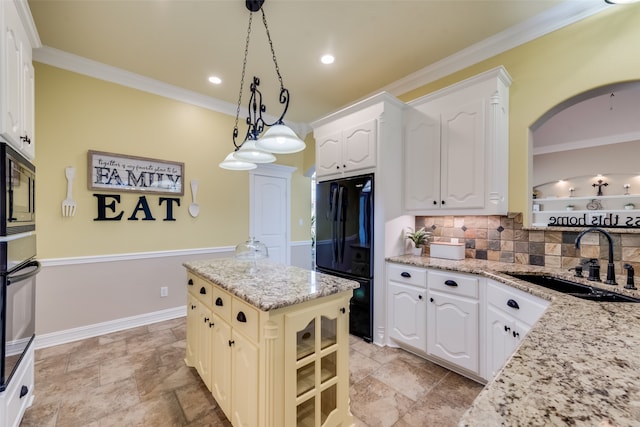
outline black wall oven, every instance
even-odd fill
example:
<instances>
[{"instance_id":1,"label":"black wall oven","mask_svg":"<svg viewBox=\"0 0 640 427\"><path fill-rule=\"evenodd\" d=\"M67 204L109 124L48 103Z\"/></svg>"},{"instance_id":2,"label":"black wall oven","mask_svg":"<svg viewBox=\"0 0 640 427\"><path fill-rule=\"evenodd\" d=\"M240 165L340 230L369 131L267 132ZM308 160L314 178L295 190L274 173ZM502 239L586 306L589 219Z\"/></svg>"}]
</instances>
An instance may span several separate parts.
<instances>
[{"instance_id":1,"label":"black wall oven","mask_svg":"<svg viewBox=\"0 0 640 427\"><path fill-rule=\"evenodd\" d=\"M36 258L35 209L35 167L18 153L3 143L0 147L0 172L2 179L0 194L0 348L0 391L5 390L35 336L35 278L40 269L40 265Z\"/></svg>"}]
</instances>

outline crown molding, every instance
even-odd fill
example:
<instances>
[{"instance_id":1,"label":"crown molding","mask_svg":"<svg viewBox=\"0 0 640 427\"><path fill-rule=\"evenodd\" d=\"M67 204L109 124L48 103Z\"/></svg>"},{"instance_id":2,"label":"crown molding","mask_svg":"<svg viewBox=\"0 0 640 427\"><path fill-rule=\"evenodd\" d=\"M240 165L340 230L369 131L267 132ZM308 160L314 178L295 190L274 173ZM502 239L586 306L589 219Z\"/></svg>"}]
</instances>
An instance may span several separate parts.
<instances>
[{"instance_id":1,"label":"crown molding","mask_svg":"<svg viewBox=\"0 0 640 427\"><path fill-rule=\"evenodd\" d=\"M84 75L146 92L232 116L235 116L237 109L236 105L192 91L99 62L50 47L44 46L33 50L33 60L41 63ZM287 125L303 138L308 134L311 128L308 124L287 121Z\"/></svg>"},{"instance_id":2,"label":"crown molding","mask_svg":"<svg viewBox=\"0 0 640 427\"><path fill-rule=\"evenodd\" d=\"M497 55L540 37L601 12L612 5L607 5L603 0L586 0L584 1L567 1L543 13L473 45L384 87L378 90L386 91L394 95L398 96Z\"/></svg>"}]
</instances>

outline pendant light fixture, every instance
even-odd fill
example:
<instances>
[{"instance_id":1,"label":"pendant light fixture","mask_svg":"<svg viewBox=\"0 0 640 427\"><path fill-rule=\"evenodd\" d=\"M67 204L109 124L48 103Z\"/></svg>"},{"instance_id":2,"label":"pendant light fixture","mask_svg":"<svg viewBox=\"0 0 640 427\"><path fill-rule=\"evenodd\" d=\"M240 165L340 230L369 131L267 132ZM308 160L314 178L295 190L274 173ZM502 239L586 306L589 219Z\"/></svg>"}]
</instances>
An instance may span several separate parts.
<instances>
[{"instance_id":1,"label":"pendant light fixture","mask_svg":"<svg viewBox=\"0 0 640 427\"><path fill-rule=\"evenodd\" d=\"M255 169L258 163L269 163L277 160L272 153L281 154L295 153L304 150L305 144L295 133L295 132L284 124L283 120L289 105L289 91L284 86L267 24L265 12L262 8L265 0L246 0L246 6L250 13L244 55L239 93L233 135L234 151L227 156L224 161L218 165L222 168L232 170L248 170ZM263 116L267 109L262 99L262 94L258 88L260 84L260 79L254 76L250 88L251 94L248 105L248 115L246 121L248 128L242 143L238 144L237 140L239 135L238 125L250 38L253 13L260 11L271 51L276 73L280 84L279 102L283 105L283 111L278 119L271 123L266 122ZM261 139L260 136L265 128L269 128Z\"/></svg>"}]
</instances>

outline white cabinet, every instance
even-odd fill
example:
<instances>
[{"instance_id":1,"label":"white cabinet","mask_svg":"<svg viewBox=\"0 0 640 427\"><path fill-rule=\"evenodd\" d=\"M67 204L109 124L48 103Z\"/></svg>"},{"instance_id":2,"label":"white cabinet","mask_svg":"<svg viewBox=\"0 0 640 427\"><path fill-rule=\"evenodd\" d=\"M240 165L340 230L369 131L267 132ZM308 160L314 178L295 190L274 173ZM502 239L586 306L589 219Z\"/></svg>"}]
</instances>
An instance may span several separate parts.
<instances>
[{"instance_id":1,"label":"white cabinet","mask_svg":"<svg viewBox=\"0 0 640 427\"><path fill-rule=\"evenodd\" d=\"M434 271L428 271L428 293L429 305L427 315L427 350L429 355L437 357L477 375L480 374L479 328L479 310L480 278L476 276L446 272Z\"/></svg>"},{"instance_id":2,"label":"white cabinet","mask_svg":"<svg viewBox=\"0 0 640 427\"><path fill-rule=\"evenodd\" d=\"M7 427L19 427L25 411L32 404L34 397L34 346L32 341L24 355L5 390L0 393L0 426Z\"/></svg>"},{"instance_id":3,"label":"white cabinet","mask_svg":"<svg viewBox=\"0 0 640 427\"><path fill-rule=\"evenodd\" d=\"M413 101L405 114L405 146L404 206L406 214L507 214L508 175L508 90L511 80L504 68L500 67Z\"/></svg>"},{"instance_id":4,"label":"white cabinet","mask_svg":"<svg viewBox=\"0 0 640 427\"><path fill-rule=\"evenodd\" d=\"M535 323L542 315L550 303L545 300L492 280L487 279L486 340L486 361L487 365L486 372L487 379L493 378L500 370Z\"/></svg>"},{"instance_id":5,"label":"white cabinet","mask_svg":"<svg viewBox=\"0 0 640 427\"><path fill-rule=\"evenodd\" d=\"M0 35L0 84L2 96L0 100L0 137L28 158L33 159L35 154L34 123L34 71L32 63L32 49L27 32L22 24L16 5L13 1L1 1L0 6L0 21L2 25L2 31Z\"/></svg>"},{"instance_id":6,"label":"white cabinet","mask_svg":"<svg viewBox=\"0 0 640 427\"><path fill-rule=\"evenodd\" d=\"M397 345L404 348L408 346L413 351L424 355L427 351L427 274L426 269L390 263L387 266L388 323L389 338Z\"/></svg>"},{"instance_id":7,"label":"white cabinet","mask_svg":"<svg viewBox=\"0 0 640 427\"><path fill-rule=\"evenodd\" d=\"M376 136L377 120L373 119L357 125L352 126L343 130L338 130L334 133L317 138L316 165L316 172L318 177L346 172L358 171L376 167Z\"/></svg>"}]
</instances>

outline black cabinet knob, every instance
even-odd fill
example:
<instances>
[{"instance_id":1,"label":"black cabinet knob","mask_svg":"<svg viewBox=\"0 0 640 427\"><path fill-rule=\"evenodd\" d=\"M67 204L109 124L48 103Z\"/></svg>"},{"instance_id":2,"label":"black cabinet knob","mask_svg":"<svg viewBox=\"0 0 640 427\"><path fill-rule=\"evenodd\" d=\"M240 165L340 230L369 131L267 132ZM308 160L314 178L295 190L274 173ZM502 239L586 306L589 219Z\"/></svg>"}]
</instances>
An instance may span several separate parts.
<instances>
[{"instance_id":1,"label":"black cabinet knob","mask_svg":"<svg viewBox=\"0 0 640 427\"><path fill-rule=\"evenodd\" d=\"M456 287L459 285L453 280L447 280L443 283L446 285L452 287Z\"/></svg>"},{"instance_id":2,"label":"black cabinet knob","mask_svg":"<svg viewBox=\"0 0 640 427\"><path fill-rule=\"evenodd\" d=\"M432 298L430 298L430 302L434 302L434 299Z\"/></svg>"},{"instance_id":3,"label":"black cabinet knob","mask_svg":"<svg viewBox=\"0 0 640 427\"><path fill-rule=\"evenodd\" d=\"M422 297L424 296L420 295L419 294L418 299L422 300L424 298Z\"/></svg>"},{"instance_id":4,"label":"black cabinet knob","mask_svg":"<svg viewBox=\"0 0 640 427\"><path fill-rule=\"evenodd\" d=\"M223 300L219 297L218 297L215 302L215 305L218 306L222 307L223 305Z\"/></svg>"},{"instance_id":5,"label":"black cabinet knob","mask_svg":"<svg viewBox=\"0 0 640 427\"><path fill-rule=\"evenodd\" d=\"M346 308L342 307L341 309L340 307L340 311L343 315L344 314L346 313Z\"/></svg>"},{"instance_id":6,"label":"black cabinet knob","mask_svg":"<svg viewBox=\"0 0 640 427\"><path fill-rule=\"evenodd\" d=\"M510 299L507 301L507 305L512 308L517 309L519 309L519 305L516 300Z\"/></svg>"},{"instance_id":7,"label":"black cabinet knob","mask_svg":"<svg viewBox=\"0 0 640 427\"><path fill-rule=\"evenodd\" d=\"M402 277L407 278L411 278L411 274L408 272L402 272L401 275Z\"/></svg>"},{"instance_id":8,"label":"black cabinet knob","mask_svg":"<svg viewBox=\"0 0 640 427\"><path fill-rule=\"evenodd\" d=\"M443 205L445 205L446 202L444 200L440 203Z\"/></svg>"},{"instance_id":9,"label":"black cabinet knob","mask_svg":"<svg viewBox=\"0 0 640 427\"><path fill-rule=\"evenodd\" d=\"M191 307L192 311L193 310L197 307L196 306L192 304Z\"/></svg>"},{"instance_id":10,"label":"black cabinet knob","mask_svg":"<svg viewBox=\"0 0 640 427\"><path fill-rule=\"evenodd\" d=\"M437 205L437 201L434 200L433 203L435 205Z\"/></svg>"},{"instance_id":11,"label":"black cabinet knob","mask_svg":"<svg viewBox=\"0 0 640 427\"><path fill-rule=\"evenodd\" d=\"M247 321L246 316L241 310L237 315L237 319L239 322L246 323Z\"/></svg>"},{"instance_id":12,"label":"black cabinet knob","mask_svg":"<svg viewBox=\"0 0 640 427\"><path fill-rule=\"evenodd\" d=\"M228 341L230 347L234 345L235 343L235 341L231 340Z\"/></svg>"},{"instance_id":13,"label":"black cabinet knob","mask_svg":"<svg viewBox=\"0 0 640 427\"><path fill-rule=\"evenodd\" d=\"M208 323L210 319L207 317L204 318L204 323Z\"/></svg>"},{"instance_id":14,"label":"black cabinet knob","mask_svg":"<svg viewBox=\"0 0 640 427\"><path fill-rule=\"evenodd\" d=\"M510 327L509 327L505 325L504 328L505 332L506 332L510 331Z\"/></svg>"},{"instance_id":15,"label":"black cabinet knob","mask_svg":"<svg viewBox=\"0 0 640 427\"><path fill-rule=\"evenodd\" d=\"M209 326L210 328L216 325L212 322L209 322Z\"/></svg>"},{"instance_id":16,"label":"black cabinet knob","mask_svg":"<svg viewBox=\"0 0 640 427\"><path fill-rule=\"evenodd\" d=\"M28 394L29 390L27 386L23 385L21 388L20 392L19 397L22 398L26 395Z\"/></svg>"},{"instance_id":17,"label":"black cabinet knob","mask_svg":"<svg viewBox=\"0 0 640 427\"><path fill-rule=\"evenodd\" d=\"M200 292L199 290L200 294L205 295L206 295L206 291L205 287L201 287Z\"/></svg>"},{"instance_id":18,"label":"black cabinet knob","mask_svg":"<svg viewBox=\"0 0 640 427\"><path fill-rule=\"evenodd\" d=\"M519 337L519 333L515 331L513 331L513 336L514 338Z\"/></svg>"},{"instance_id":19,"label":"black cabinet knob","mask_svg":"<svg viewBox=\"0 0 640 427\"><path fill-rule=\"evenodd\" d=\"M188 285L191 286L193 286L194 282L193 283L193 279L189 279L188 281Z\"/></svg>"}]
</instances>

